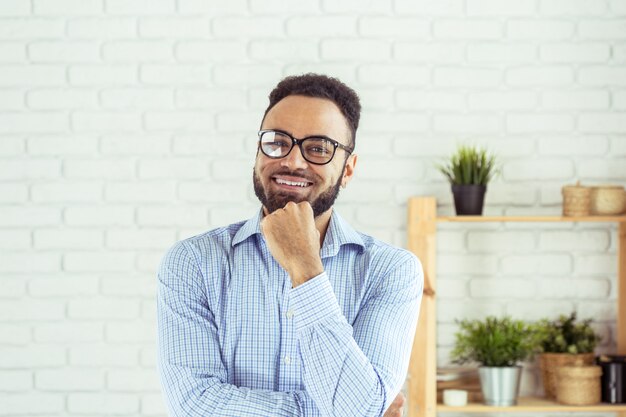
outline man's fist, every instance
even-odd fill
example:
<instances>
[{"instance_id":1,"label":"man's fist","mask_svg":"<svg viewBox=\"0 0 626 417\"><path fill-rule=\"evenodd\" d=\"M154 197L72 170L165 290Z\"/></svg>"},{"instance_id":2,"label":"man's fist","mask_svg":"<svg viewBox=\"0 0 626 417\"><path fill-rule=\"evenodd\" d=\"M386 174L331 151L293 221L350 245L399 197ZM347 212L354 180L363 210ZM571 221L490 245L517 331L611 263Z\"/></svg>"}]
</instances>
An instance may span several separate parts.
<instances>
[{"instance_id":1,"label":"man's fist","mask_svg":"<svg viewBox=\"0 0 626 417\"><path fill-rule=\"evenodd\" d=\"M403 415L405 401L405 397L401 391L396 397L384 414L384 417L402 417Z\"/></svg>"},{"instance_id":2,"label":"man's fist","mask_svg":"<svg viewBox=\"0 0 626 417\"><path fill-rule=\"evenodd\" d=\"M318 275L324 271L320 256L320 234L315 225L312 207L309 202L305 201L300 203L289 202L283 209L279 209L263 218L260 225L261 230L266 240L270 252L275 259L287 272L291 278L293 287L297 286Z\"/></svg>"}]
</instances>

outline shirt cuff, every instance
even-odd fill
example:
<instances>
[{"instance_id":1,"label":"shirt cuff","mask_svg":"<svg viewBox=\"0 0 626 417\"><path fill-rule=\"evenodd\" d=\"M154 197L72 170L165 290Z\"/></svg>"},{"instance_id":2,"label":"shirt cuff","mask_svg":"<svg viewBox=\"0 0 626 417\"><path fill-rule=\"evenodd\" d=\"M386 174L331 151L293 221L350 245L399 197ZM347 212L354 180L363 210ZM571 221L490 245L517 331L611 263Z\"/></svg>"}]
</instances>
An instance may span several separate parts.
<instances>
[{"instance_id":1,"label":"shirt cuff","mask_svg":"<svg viewBox=\"0 0 626 417\"><path fill-rule=\"evenodd\" d=\"M326 272L322 272L321 274L290 290L290 294L291 306L294 311L294 320L297 331L300 331L329 317L336 316L342 316L341 310Z\"/></svg>"}]
</instances>

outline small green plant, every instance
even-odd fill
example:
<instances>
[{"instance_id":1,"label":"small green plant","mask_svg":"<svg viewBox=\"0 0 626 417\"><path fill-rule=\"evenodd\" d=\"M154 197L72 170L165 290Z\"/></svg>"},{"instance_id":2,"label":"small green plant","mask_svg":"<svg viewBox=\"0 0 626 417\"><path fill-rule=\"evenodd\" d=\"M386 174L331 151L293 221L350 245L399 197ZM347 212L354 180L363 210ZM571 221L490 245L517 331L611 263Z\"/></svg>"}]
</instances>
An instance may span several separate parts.
<instances>
[{"instance_id":1,"label":"small green plant","mask_svg":"<svg viewBox=\"0 0 626 417\"><path fill-rule=\"evenodd\" d=\"M551 321L545 319L538 322L535 326L539 336L541 351L548 353L567 353L576 354L593 352L601 337L595 333L591 325L591 320L589 319L577 322L576 312L572 312L569 316L561 315L557 320Z\"/></svg>"},{"instance_id":2,"label":"small green plant","mask_svg":"<svg viewBox=\"0 0 626 417\"><path fill-rule=\"evenodd\" d=\"M456 340L455 346L451 354L453 361L460 364L472 361L480 363L482 366L495 367L515 366L520 362L531 357L537 349L537 343L536 334L532 326L521 320L514 320L508 317L501 319L491 316L483 320L467 320L457 321L461 329L455 334Z\"/></svg>"},{"instance_id":3,"label":"small green plant","mask_svg":"<svg viewBox=\"0 0 626 417\"><path fill-rule=\"evenodd\" d=\"M485 149L472 146L465 146L461 145L454 154L451 155L446 163L437 166L438 170L446 176L451 184L456 185L487 185L492 178L497 174L498 170L496 167L496 157L493 155L489 155Z\"/></svg>"}]
</instances>

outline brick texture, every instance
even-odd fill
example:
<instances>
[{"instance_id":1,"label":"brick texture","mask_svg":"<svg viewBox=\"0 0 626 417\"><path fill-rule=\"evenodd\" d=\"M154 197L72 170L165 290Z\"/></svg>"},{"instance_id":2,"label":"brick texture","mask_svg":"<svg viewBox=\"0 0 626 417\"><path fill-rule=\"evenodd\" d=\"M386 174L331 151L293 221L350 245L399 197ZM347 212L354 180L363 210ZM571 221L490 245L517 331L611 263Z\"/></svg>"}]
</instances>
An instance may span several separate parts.
<instances>
[{"instance_id":1,"label":"brick texture","mask_svg":"<svg viewBox=\"0 0 626 417\"><path fill-rule=\"evenodd\" d=\"M436 195L441 213L454 213L449 187L434 165L464 141L484 145L498 153L503 173L488 187L486 212L497 214L559 214L562 185L577 182L626 184L626 8L624 0L397 0L391 1L173 0L0 0L0 376L0 416L166 416L155 365L155 272L163 252L177 240L251 216L259 209L250 183L257 131L271 87L285 75L318 71L339 77L361 94L363 111L355 149L359 157L354 181L338 196L337 209L358 229L401 247L406 245L406 199L414 195ZM602 348L608 351L615 347L616 228L606 224L448 224L438 226L438 357L444 365L454 342L455 320L493 314L535 319L578 311L581 317L592 317L605 336ZM541 393L537 367L528 367L522 393Z\"/></svg>"}]
</instances>

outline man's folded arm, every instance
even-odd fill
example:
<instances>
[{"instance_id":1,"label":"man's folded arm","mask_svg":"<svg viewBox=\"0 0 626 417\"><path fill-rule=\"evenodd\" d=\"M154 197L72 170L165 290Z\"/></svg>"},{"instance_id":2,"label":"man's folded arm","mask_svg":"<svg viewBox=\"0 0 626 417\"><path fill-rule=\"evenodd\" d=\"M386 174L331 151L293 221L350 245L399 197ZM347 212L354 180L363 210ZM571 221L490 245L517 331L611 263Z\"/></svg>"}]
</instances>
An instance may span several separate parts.
<instances>
[{"instance_id":1,"label":"man's folded arm","mask_svg":"<svg viewBox=\"0 0 626 417\"><path fill-rule=\"evenodd\" d=\"M405 380L420 307L423 285L423 273L418 259L406 251L402 256L391 261L390 269L380 281L377 287L361 308L352 326L346 320L337 301L327 274L323 273L291 290L291 298L295 312L296 327L304 366L303 380L307 391L324 416L382 416L401 388Z\"/></svg>"},{"instance_id":2,"label":"man's folded arm","mask_svg":"<svg viewBox=\"0 0 626 417\"><path fill-rule=\"evenodd\" d=\"M207 300L200 273L190 253L182 243L177 243L165 256L159 268L157 301L158 319L158 361L160 378L170 415L177 417L239 416L244 417L291 416L303 416L304 409L311 407L311 400L304 391L280 392L240 387L227 383L227 372L222 360L214 317Z\"/></svg>"}]
</instances>

